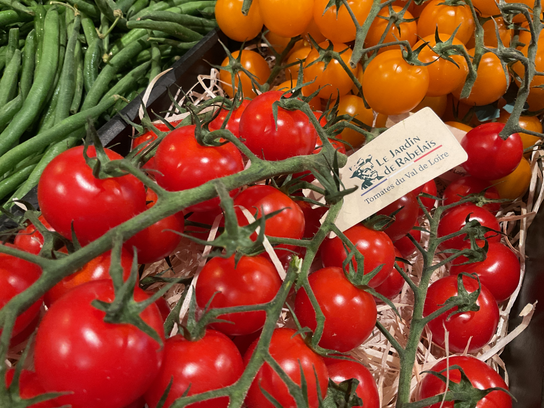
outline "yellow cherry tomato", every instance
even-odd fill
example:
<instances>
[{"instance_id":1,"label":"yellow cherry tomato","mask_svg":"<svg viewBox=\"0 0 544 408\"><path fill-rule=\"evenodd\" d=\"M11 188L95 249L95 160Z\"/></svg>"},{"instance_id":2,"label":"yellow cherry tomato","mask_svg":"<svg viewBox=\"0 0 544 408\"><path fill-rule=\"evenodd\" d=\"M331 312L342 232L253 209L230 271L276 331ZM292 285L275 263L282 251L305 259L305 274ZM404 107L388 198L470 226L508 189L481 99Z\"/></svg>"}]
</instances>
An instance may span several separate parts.
<instances>
[{"instance_id":1,"label":"yellow cherry tomato","mask_svg":"<svg viewBox=\"0 0 544 408\"><path fill-rule=\"evenodd\" d=\"M338 108L338 115L349 115L372 128L374 119L374 110L365 107L363 99L354 95L345 95L340 98ZM345 141L355 148L360 146L364 143L365 139L364 135L352 129L346 128L341 132L340 137Z\"/></svg>"},{"instance_id":2,"label":"yellow cherry tomato","mask_svg":"<svg viewBox=\"0 0 544 408\"><path fill-rule=\"evenodd\" d=\"M497 189L501 198L504 199L509 199L513 200L524 195L529 187L531 176L531 167L529 161L523 157L519 165L512 173L505 177L494 181L492 183Z\"/></svg>"}]
</instances>

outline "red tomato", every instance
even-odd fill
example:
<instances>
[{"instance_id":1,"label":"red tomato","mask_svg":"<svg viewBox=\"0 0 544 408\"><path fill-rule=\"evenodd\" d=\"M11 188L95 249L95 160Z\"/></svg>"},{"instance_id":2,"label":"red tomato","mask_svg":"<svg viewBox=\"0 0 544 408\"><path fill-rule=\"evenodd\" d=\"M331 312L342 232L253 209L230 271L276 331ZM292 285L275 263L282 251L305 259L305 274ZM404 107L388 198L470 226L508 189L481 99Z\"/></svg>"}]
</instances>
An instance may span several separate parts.
<instances>
[{"instance_id":1,"label":"red tomato","mask_svg":"<svg viewBox=\"0 0 544 408\"><path fill-rule=\"evenodd\" d=\"M183 233L184 229L184 218L182 213L176 213L162 219L143 230L139 232L128 240L125 245L131 249L136 249L138 259L138 263L143 264L156 262L170 255L176 249L182 238L179 233ZM147 205L149 209L155 204L158 198L156 194L152 189L148 188L146 195Z\"/></svg>"},{"instance_id":2,"label":"red tomato","mask_svg":"<svg viewBox=\"0 0 544 408\"><path fill-rule=\"evenodd\" d=\"M194 135L195 125L191 125L178 128L167 135L160 144L155 155L157 173L155 177L159 185L169 191L180 191L197 187L211 180L241 172L244 167L242 156L235 146L229 143L221 146L203 146L198 143ZM184 209L187 211L206 211L217 207L220 199L217 197Z\"/></svg>"},{"instance_id":3,"label":"red tomato","mask_svg":"<svg viewBox=\"0 0 544 408\"><path fill-rule=\"evenodd\" d=\"M393 268L384 282L375 288L377 292L389 299L392 299L398 295L401 291L404 285L405 280L401 274L394 268ZM402 256L400 251L396 246L395 242L395 256L401 258ZM396 263L400 268L404 268L403 262L396 261ZM380 301L377 297L376 299Z\"/></svg>"},{"instance_id":4,"label":"red tomato","mask_svg":"<svg viewBox=\"0 0 544 408\"><path fill-rule=\"evenodd\" d=\"M397 213L394 216L395 220L384 231L391 239L394 242L403 237L414 227L419 213L419 207L415 193L409 192L376 213L389 216L395 212Z\"/></svg>"},{"instance_id":5,"label":"red tomato","mask_svg":"<svg viewBox=\"0 0 544 408\"><path fill-rule=\"evenodd\" d=\"M330 380L338 384L346 380L353 378L357 379L359 383L356 389L356 394L363 401L363 406L356 406L353 408L380 408L380 404L379 395L376 382L368 369L363 365L355 361L341 360L334 360L328 359L332 362L326 362Z\"/></svg>"},{"instance_id":6,"label":"red tomato","mask_svg":"<svg viewBox=\"0 0 544 408\"><path fill-rule=\"evenodd\" d=\"M92 260L76 271L64 278L47 292L44 297L45 304L49 307L62 296L74 288L86 282L104 279L111 279L109 272L111 261L111 251L107 251ZM121 265L123 269L123 278L125 281L129 277L132 265L133 257L131 252L123 248L121 252Z\"/></svg>"},{"instance_id":7,"label":"red tomato","mask_svg":"<svg viewBox=\"0 0 544 408\"><path fill-rule=\"evenodd\" d=\"M462 139L461 144L467 153L468 157L467 161L462 164L463 168L471 175L477 178L485 180L495 180L506 176L515 170L521 160L523 153L522 141L518 133L511 134L505 141L498 135L504 127L503 123L492 122L477 126L466 134Z\"/></svg>"},{"instance_id":8,"label":"red tomato","mask_svg":"<svg viewBox=\"0 0 544 408\"><path fill-rule=\"evenodd\" d=\"M188 212L188 216L186 217L185 228L185 233L204 240L207 240L212 226L216 218L220 214L222 214L222 210L220 206L218 206L210 211L200 212ZM224 225L224 218L222 217L219 225L223 227ZM199 225L187 225L190 223L194 223Z\"/></svg>"},{"instance_id":9,"label":"red tomato","mask_svg":"<svg viewBox=\"0 0 544 408\"><path fill-rule=\"evenodd\" d=\"M273 299L281 286L281 280L273 264L263 256L248 257L243 255L235 267L234 255L228 258L215 257L209 260L199 275L195 289L195 294L198 306L203 309L213 297L210 307L211 309L218 308L267 303ZM231 336L236 336L250 334L262 328L265 322L266 316L265 311L251 312L222 315L217 318L234 323L213 323L210 327Z\"/></svg>"},{"instance_id":10,"label":"red tomato","mask_svg":"<svg viewBox=\"0 0 544 408\"><path fill-rule=\"evenodd\" d=\"M73 394L61 397L63 404L70 404L74 407L83 408L112 408L126 405L136 400L151 383L159 371L163 358L163 346L132 324L111 324L104 321L105 314L90 304L96 299L111 303L114 299L113 283L109 280L100 280L81 285L69 292L52 305L41 322L37 332L35 348L35 368L39 379L48 390L63 391L73 391ZM157 306L152 303L139 316L164 340L163 322ZM136 288L134 295L136 301L144 301L149 297L141 290Z\"/></svg>"},{"instance_id":11,"label":"red tomato","mask_svg":"<svg viewBox=\"0 0 544 408\"><path fill-rule=\"evenodd\" d=\"M166 389L170 381L173 381L167 398L163 407L168 408L175 400L183 395L188 389L188 396L228 386L237 381L242 374L244 368L242 358L234 343L224 334L213 330L206 330L204 337L195 341L190 341L179 335L167 339L164 348L164 360L159 374L144 395L146 402L150 408L155 408ZM186 405L192 408L227 408L229 401L228 396Z\"/></svg>"},{"instance_id":12,"label":"red tomato","mask_svg":"<svg viewBox=\"0 0 544 408\"><path fill-rule=\"evenodd\" d=\"M467 204L450 209L441 219L438 228L438 236L441 237L457 232L466 224L466 218L470 213L470 220L476 220L482 225L497 231L500 229L498 221L490 212L485 209L472 204ZM466 234L457 236L448 240L441 244L441 249L452 248L459 249L465 244ZM490 231L485 234L486 239L490 242L500 242L500 234Z\"/></svg>"},{"instance_id":13,"label":"red tomato","mask_svg":"<svg viewBox=\"0 0 544 408\"><path fill-rule=\"evenodd\" d=\"M320 346L329 349L346 352L362 344L370 335L376 323L377 314L376 305L372 295L363 290L356 287L347 279L342 269L338 267L329 267L318 270L309 276L309 283L320 307L326 319L322 336L319 342ZM295 304L295 314L302 325L314 330L317 326L314 309L305 290L301 289L297 293Z\"/></svg>"},{"instance_id":14,"label":"red tomato","mask_svg":"<svg viewBox=\"0 0 544 408\"><path fill-rule=\"evenodd\" d=\"M43 246L44 240L43 235L39 232L35 226L30 223L25 229L18 232L14 240L14 245L18 248L30 253L38 255L41 250ZM49 231L54 231L54 230L41 214L38 219Z\"/></svg>"},{"instance_id":15,"label":"red tomato","mask_svg":"<svg viewBox=\"0 0 544 408\"><path fill-rule=\"evenodd\" d=\"M445 376L448 376L450 382L459 383L461 379L461 374L459 369L448 369L448 367L457 366L461 367L468 378L474 387L481 390L491 388L498 387L508 390L508 387L500 375L483 362L476 358L471 356L451 356L447 359L443 359L430 369L431 371L440 372ZM431 374L425 374L421 383L418 394L418 401L446 392L446 383L439 378ZM475 408L512 408L512 398L505 392L498 390L490 393L476 404ZM429 408L454 408L454 401L449 402L432 404Z\"/></svg>"},{"instance_id":16,"label":"red tomato","mask_svg":"<svg viewBox=\"0 0 544 408\"><path fill-rule=\"evenodd\" d=\"M479 307L479 311L469 311L456 314L448 318L452 312L457 311L457 306L429 322L428 326L432 333L432 341L441 347L445 348L445 330L449 331L449 351L455 353L462 353L468 347L468 352L473 353L479 350L490 341L497 328L499 319L499 312L497 304L492 294L485 286L481 284L481 291L476 303ZM457 276L447 276L440 279L429 286L422 315L427 316L441 308L450 297L458 295L458 289ZM478 289L478 283L476 279L464 275L463 284L468 293L472 293Z\"/></svg>"},{"instance_id":17,"label":"red tomato","mask_svg":"<svg viewBox=\"0 0 544 408\"><path fill-rule=\"evenodd\" d=\"M224 128L232 132L234 136L239 137L239 126L241 117L245 109L251 101L245 99L238 107L233 110ZM214 131L220 129L225 121L230 110L222 108L214 119L210 122L208 126L210 131Z\"/></svg>"},{"instance_id":18,"label":"red tomato","mask_svg":"<svg viewBox=\"0 0 544 408\"><path fill-rule=\"evenodd\" d=\"M422 186L421 190L417 194L421 193L425 193L433 196L437 196L437 188L435 180L430 180ZM429 212L435 206L436 200L431 198L425 197L421 197L420 200L425 207ZM423 215L423 210L419 207L419 215Z\"/></svg>"},{"instance_id":19,"label":"red tomato","mask_svg":"<svg viewBox=\"0 0 544 408\"><path fill-rule=\"evenodd\" d=\"M498 242L490 242L488 248L486 259L484 261L465 265L458 264L468 261L466 257L462 256L455 259L450 270L450 275L456 275L462 272L473 273L477 273L480 279L481 284L486 286L493 295L497 302L501 302L510 297L517 287L520 279L520 263L515 253L506 246Z\"/></svg>"},{"instance_id":20,"label":"red tomato","mask_svg":"<svg viewBox=\"0 0 544 408\"><path fill-rule=\"evenodd\" d=\"M450 183L444 192L443 198L444 202L443 205L448 205L460 201L463 197L481 192L487 188L485 192L485 198L492 199L501 199L496 188L492 186L487 182L471 176L464 176ZM489 203L481 206L493 214L496 214L500 208L501 203Z\"/></svg>"},{"instance_id":21,"label":"red tomato","mask_svg":"<svg viewBox=\"0 0 544 408\"><path fill-rule=\"evenodd\" d=\"M24 369L22 368L19 379L19 396L24 400L36 397L47 392L39 380L35 372ZM27 406L30 408L52 408L60 406L61 402L56 402L57 398L54 398L43 402L34 404ZM6 371L5 379L6 381L6 386L11 386L15 372L15 368L11 368Z\"/></svg>"},{"instance_id":22,"label":"red tomato","mask_svg":"<svg viewBox=\"0 0 544 408\"><path fill-rule=\"evenodd\" d=\"M289 111L278 107L277 116L277 121L274 121L272 106L274 102L279 101L283 93L279 91L270 91L262 94L251 101L242 115L239 129L241 138L245 140L246 146L256 155L267 160L282 160L294 156L311 154L315 146L317 138L317 132L303 112L297 111Z\"/></svg>"},{"instance_id":23,"label":"red tomato","mask_svg":"<svg viewBox=\"0 0 544 408\"><path fill-rule=\"evenodd\" d=\"M303 373L307 386L308 408L315 408L319 407L318 391L323 399L327 391L328 375L326 366L322 358L308 347L300 335L295 335L295 330L285 328L275 329L271 339L269 352L272 357L295 383L301 385L301 372ZM248 408L273 408L274 406L262 393L261 388L274 397L283 408L297 408L294 398L290 394L287 387L273 369L265 362L258 372L248 392L245 401ZM248 364L258 342L254 342L244 356L244 364Z\"/></svg>"},{"instance_id":24,"label":"red tomato","mask_svg":"<svg viewBox=\"0 0 544 408\"><path fill-rule=\"evenodd\" d=\"M282 210L281 212L265 221L265 234L274 237L280 237L298 239L302 238L305 227L305 221L304 214L298 205L288 196L272 186L264 185L256 185L248 188L241 192L234 200L234 205L246 208L250 213L258 218L278 210ZM281 244L275 247L279 258L284 259L290 254L289 250L295 250L295 247ZM235 208L239 225L244 226L249 224L246 217L242 212L240 208ZM257 239L257 234L253 234L253 239Z\"/></svg>"},{"instance_id":25,"label":"red tomato","mask_svg":"<svg viewBox=\"0 0 544 408\"><path fill-rule=\"evenodd\" d=\"M395 247L399 250L403 258L407 258L417 253L418 251L416 247L413 243L408 237L409 236L405 236L400 239L394 242ZM413 229L408 232L416 241L420 242L421 238L421 231L419 230ZM420 225L416 222L415 227Z\"/></svg>"},{"instance_id":26,"label":"red tomato","mask_svg":"<svg viewBox=\"0 0 544 408\"><path fill-rule=\"evenodd\" d=\"M429 76L427 67L412 65L405 61L400 49L386 51L377 55L368 65L362 75L362 86L365 99L374 111L388 115L396 115L409 112L421 102L426 95L429 84Z\"/></svg>"},{"instance_id":27,"label":"red tomato","mask_svg":"<svg viewBox=\"0 0 544 408\"><path fill-rule=\"evenodd\" d=\"M386 279L393 267L395 259L395 252L393 244L390 238L382 231L376 231L361 225L357 225L344 231L345 236L354 244L364 257L364 272L369 273L379 266L382 266L380 271L370 280L369 286L374 287L378 286ZM342 267L342 264L347 257L347 253L342 242L338 236L324 241L320 249L322 260L325 267L333 266ZM357 263L353 258L354 268L357 268Z\"/></svg>"},{"instance_id":28,"label":"red tomato","mask_svg":"<svg viewBox=\"0 0 544 408\"><path fill-rule=\"evenodd\" d=\"M12 298L23 292L33 284L41 275L41 268L36 265L24 260L6 254L0 253L0 309L4 307ZM41 297L16 318L11 335L12 338L21 332L37 318L43 301ZM10 243L5 245L13 247Z\"/></svg>"},{"instance_id":29,"label":"red tomato","mask_svg":"<svg viewBox=\"0 0 544 408\"><path fill-rule=\"evenodd\" d=\"M47 165L43 172L38 185L38 203L44 217L56 231L65 237L71 239L71 229L72 223L76 235L80 243L84 245L100 237L110 229L130 219L145 210L145 187L136 177L129 175L100 179L95 178L90 167L86 164L83 154L83 146L78 146L70 149L60 154ZM108 149L104 149L111 160L123 159L120 155ZM95 146L90 146L87 151L88 157L95 157Z\"/></svg>"}]
</instances>

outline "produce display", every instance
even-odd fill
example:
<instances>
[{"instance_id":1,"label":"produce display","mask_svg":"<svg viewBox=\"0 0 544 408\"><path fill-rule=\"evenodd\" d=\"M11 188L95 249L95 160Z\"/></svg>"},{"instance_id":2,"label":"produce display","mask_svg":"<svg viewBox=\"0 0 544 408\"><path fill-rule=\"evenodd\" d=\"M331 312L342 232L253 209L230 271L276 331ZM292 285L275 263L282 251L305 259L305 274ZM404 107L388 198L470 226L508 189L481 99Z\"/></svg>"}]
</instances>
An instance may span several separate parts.
<instances>
[{"instance_id":1,"label":"produce display","mask_svg":"<svg viewBox=\"0 0 544 408\"><path fill-rule=\"evenodd\" d=\"M58 154L78 144L85 136L85 124L90 119L98 128L137 96L164 70L215 27L214 10L215 1L191 1L185 0L167 1L131 0L118 2L110 1L92 1L44 2L11 0L0 2L0 141L0 201L2 205L14 198L22 199L37 183L43 169Z\"/></svg>"},{"instance_id":2,"label":"produce display","mask_svg":"<svg viewBox=\"0 0 544 408\"><path fill-rule=\"evenodd\" d=\"M540 2L497 4L489 1L219 0L186 3L207 12L212 2L218 27L236 43L224 43L224 61L198 80L204 91L182 89L158 121L143 110L138 124L125 119L134 130L131 152L125 157L101 145L92 124L87 124L85 146L67 146L45 164L38 182L38 209L27 208L23 216L10 215L20 227L3 233L4 245L0 245L0 352L3 358L0 406L141 408L176 407L398 407L513 407L513 398L500 354L509 340L508 315L524 277L526 231L542 201L540 159L543 103L540 66L543 57ZM139 0L127 7L153 8L153 19L114 13L121 1L96 5L104 19L144 36L176 30L171 3L139 4ZM341 228L348 198L356 196L360 207L384 203L376 213ZM416 118L428 118L428 132L444 138L439 141L399 130ZM460 151L464 158L421 183L421 172L441 165ZM72 7L48 5L45 16L75 11L72 27L79 23L79 1ZM12 0L0 0L1 7L15 7L18 17L27 6ZM535 306L529 305L517 333L527 326ZM409 186L405 193L393 200L390 193ZM27 144L23 143L4 154L13 156ZM101 95L86 107L101 108ZM453 144L459 150L436 150ZM375 150L381 140L387 150Z\"/></svg>"}]
</instances>

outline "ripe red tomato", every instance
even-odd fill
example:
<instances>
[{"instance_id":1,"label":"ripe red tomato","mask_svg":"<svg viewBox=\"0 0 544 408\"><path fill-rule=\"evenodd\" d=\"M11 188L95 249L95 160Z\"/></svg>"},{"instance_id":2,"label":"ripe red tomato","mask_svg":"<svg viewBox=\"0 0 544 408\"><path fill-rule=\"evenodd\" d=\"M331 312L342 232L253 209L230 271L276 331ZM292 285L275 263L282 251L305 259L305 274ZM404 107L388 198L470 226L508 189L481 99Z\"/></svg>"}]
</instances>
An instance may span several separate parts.
<instances>
[{"instance_id":1,"label":"ripe red tomato","mask_svg":"<svg viewBox=\"0 0 544 408\"><path fill-rule=\"evenodd\" d=\"M368 369L363 365L355 361L341 360L335 360L329 359L326 362L329 375L329 378L336 383L340 383L346 380L353 378L357 379L359 383L356 389L356 394L363 401L363 406L356 406L353 408L380 408L380 404L379 395L376 382Z\"/></svg>"},{"instance_id":2,"label":"ripe red tomato","mask_svg":"<svg viewBox=\"0 0 544 408\"><path fill-rule=\"evenodd\" d=\"M143 264L156 262L170 255L176 249L182 238L179 233L183 233L184 229L184 220L183 213L179 213L173 214L158 221L150 226L139 232L128 240L124 245L132 250L135 248L138 258L138 263ZM147 205L149 209L155 204L158 198L156 194L152 189L148 188L146 195Z\"/></svg>"},{"instance_id":3,"label":"ripe red tomato","mask_svg":"<svg viewBox=\"0 0 544 408\"><path fill-rule=\"evenodd\" d=\"M497 231L501 228L495 216L485 209L472 204L467 204L452 208L443 215L439 223L438 230L438 236L441 237L457 232L466 224L466 217L470 214L469 220L476 220L482 225ZM459 249L465 244L466 234L449 239L441 244L441 249L452 248ZM484 235L489 242L500 242L500 234L490 231Z\"/></svg>"},{"instance_id":4,"label":"ripe red tomato","mask_svg":"<svg viewBox=\"0 0 544 408\"><path fill-rule=\"evenodd\" d=\"M420 190L416 193L419 195L421 193L425 193L437 197L437 188L435 180L430 180L422 186ZM427 197L421 197L420 199L422 203L429 212L433 208L434 208L436 201L435 199ZM419 215L423 215L423 210L419 207ZM419 189L413 190L415 191ZM418 205L419 206L419 202Z\"/></svg>"},{"instance_id":5,"label":"ripe red tomato","mask_svg":"<svg viewBox=\"0 0 544 408\"><path fill-rule=\"evenodd\" d=\"M399 250L403 258L408 258L413 255L417 253L418 251L416 247L408 237L409 236L405 236L400 239L394 242L395 247ZM419 230L413 229L409 231L409 232L416 241L420 243L421 237L421 231ZM416 220L415 226L419 226Z\"/></svg>"},{"instance_id":6,"label":"ripe red tomato","mask_svg":"<svg viewBox=\"0 0 544 408\"><path fill-rule=\"evenodd\" d=\"M324 61L315 62L320 56L318 49L312 49L309 53L304 64L304 82L309 84L305 86L308 94L312 94L320 88L318 96L323 99L334 99L349 93L353 86L353 82L338 60L334 59L330 60L326 66ZM341 53L341 57L346 66L350 67L352 74L356 75L356 70L351 68L349 64L352 53L351 49L345 44L339 43L332 43L333 47L333 51ZM326 41L319 44L320 48L327 49L332 42Z\"/></svg>"},{"instance_id":7,"label":"ripe red tomato","mask_svg":"<svg viewBox=\"0 0 544 408\"><path fill-rule=\"evenodd\" d=\"M169 191L179 191L194 188L214 179L234 174L243 170L244 166L242 156L235 146L229 143L219 146L203 146L198 143L194 135L195 125L179 127L167 135L160 144L155 155L157 173L155 177L159 185ZM217 207L220 199L216 197L185 209L185 211L206 211ZM235 194L234 190L231 194Z\"/></svg>"},{"instance_id":8,"label":"ripe red tomato","mask_svg":"<svg viewBox=\"0 0 544 408\"><path fill-rule=\"evenodd\" d=\"M242 374L244 367L241 355L232 341L225 334L212 330L206 330L204 337L195 341L189 341L179 334L166 340L164 350L164 359L160 372L144 395L145 400L150 408L155 408L171 380L172 386L163 407L168 408L175 400L183 395L188 390L188 396L228 386L237 381ZM186 405L192 408L227 408L229 401L228 396Z\"/></svg>"},{"instance_id":9,"label":"ripe red tomato","mask_svg":"<svg viewBox=\"0 0 544 408\"><path fill-rule=\"evenodd\" d=\"M14 245L18 248L30 253L38 255L41 250L43 246L44 240L43 236L37 229L33 224L29 223L29 225L24 229L18 232L14 240ZM54 230L41 214L38 219L49 231L54 231Z\"/></svg>"},{"instance_id":10,"label":"ripe red tomato","mask_svg":"<svg viewBox=\"0 0 544 408\"><path fill-rule=\"evenodd\" d=\"M398 295L401 291L404 285L405 280L401 274L394 268L393 268L384 282L375 288L376 291L387 298L392 299ZM401 259L402 255L399 249L398 250L395 242L395 255ZM396 264L401 268L405 267L404 266L403 262L397 261L396 260ZM381 301L377 297L376 300Z\"/></svg>"},{"instance_id":11,"label":"ripe red tomato","mask_svg":"<svg viewBox=\"0 0 544 408\"><path fill-rule=\"evenodd\" d=\"M466 257L462 256L455 259L450 270L450 275L456 275L462 272L473 273L477 273L480 279L481 284L486 286L493 295L498 303L507 299L516 289L520 279L520 263L515 253L506 246L498 242L490 242L488 247L487 256L484 261L465 265L458 265L467 261Z\"/></svg>"},{"instance_id":12,"label":"ripe red tomato","mask_svg":"<svg viewBox=\"0 0 544 408\"><path fill-rule=\"evenodd\" d=\"M315 408L319 407L318 391L323 399L327 391L328 375L326 365L321 357L308 347L300 335L295 335L295 330L285 328L275 329L271 338L269 353L295 383L301 385L301 371L307 383L307 399L309 408ZM261 388L274 397L283 408L297 408L294 398L290 394L287 387L273 369L265 362L258 372L248 392L245 401L248 408L273 408L274 406L262 393ZM257 344L256 340L249 348L244 356L244 363L247 365Z\"/></svg>"},{"instance_id":13,"label":"ripe red tomato","mask_svg":"<svg viewBox=\"0 0 544 408\"><path fill-rule=\"evenodd\" d=\"M11 299L24 291L32 285L41 275L41 268L34 264L16 257L0 253L0 309L2 309ZM17 317L11 335L12 338L21 332L36 319L40 311L43 301L41 297ZM5 245L13 247L10 243Z\"/></svg>"},{"instance_id":14,"label":"ripe red tomato","mask_svg":"<svg viewBox=\"0 0 544 408\"><path fill-rule=\"evenodd\" d=\"M327 267L312 273L309 277L309 283L320 307L326 319L322 336L319 342L320 346L329 349L346 352L362 344L370 335L376 323L377 313L376 304L372 296L364 290L356 287L347 279L341 267ZM295 314L302 325L314 330L317 325L315 317L315 312L305 289L299 289L295 301Z\"/></svg>"},{"instance_id":15,"label":"ripe red tomato","mask_svg":"<svg viewBox=\"0 0 544 408\"><path fill-rule=\"evenodd\" d=\"M48 390L61 391L73 391L72 394L61 397L63 404L71 404L75 407L82 408L102 407L109 408L124 406L136 400L151 383L159 371L163 358L163 347L148 335L131 324L111 324L104 321L105 314L90 304L96 299L107 302L112 302L114 298L113 283L109 280L100 280L86 283L75 288L53 304L44 317L38 329L35 348L35 369L39 379ZM139 316L164 340L163 321L157 306L152 303ZM134 293L135 301L143 301L150 297L137 287Z\"/></svg>"},{"instance_id":16,"label":"ripe red tomato","mask_svg":"<svg viewBox=\"0 0 544 408\"><path fill-rule=\"evenodd\" d=\"M473 386L478 389L485 389L499 387L508 390L508 387L500 375L483 362L476 358L471 356L450 356L449 358L443 359L430 369L431 371L440 372L445 376L448 376L450 382L459 383L461 379L461 374L459 369L448 369L448 367L457 366L461 367ZM418 394L418 401L427 398L446 392L446 383L439 378L431 374L425 374L419 388ZM476 408L512 408L512 398L505 392L498 390L490 393L477 403ZM454 401L449 402L432 404L429 408L454 408Z\"/></svg>"},{"instance_id":17,"label":"ripe red tomato","mask_svg":"<svg viewBox=\"0 0 544 408\"><path fill-rule=\"evenodd\" d=\"M376 213L389 216L396 212L394 221L384 231L391 239L394 242L405 236L415 225L419 211L419 206L415 192L409 192Z\"/></svg>"},{"instance_id":18,"label":"ripe red tomato","mask_svg":"<svg viewBox=\"0 0 544 408\"><path fill-rule=\"evenodd\" d=\"M468 347L468 352L472 353L478 351L490 341L497 328L499 319L499 312L497 304L492 294L485 286L481 284L481 291L476 303L479 307L479 311L469 311L456 314L448 318L451 313L457 311L457 306L427 323L432 333L432 341L441 347L445 347L445 330L449 331L449 351L455 353L462 353ZM447 276L440 279L429 286L422 315L427 316L441 308L450 297L458 295L458 289L457 276ZM476 279L463 275L463 284L468 293L472 293L478 289L478 283Z\"/></svg>"},{"instance_id":19,"label":"ripe red tomato","mask_svg":"<svg viewBox=\"0 0 544 408\"><path fill-rule=\"evenodd\" d=\"M48 308L61 297L69 291L78 286L87 282L104 279L111 279L109 272L111 261L111 251L108 251L98 256L70 275L64 278L47 292L44 297L44 302ZM128 279L131 270L133 257L131 252L123 248L121 252L121 265L123 269L123 280Z\"/></svg>"},{"instance_id":20,"label":"ripe red tomato","mask_svg":"<svg viewBox=\"0 0 544 408\"><path fill-rule=\"evenodd\" d=\"M448 205L460 201L462 198L472 194L480 193L487 188L484 197L490 199L501 199L496 188L492 186L487 182L471 176L464 176L450 183L445 189L443 197L444 202L443 205ZM500 208L501 203L489 203L481 206L493 214L496 214Z\"/></svg>"},{"instance_id":21,"label":"ripe red tomato","mask_svg":"<svg viewBox=\"0 0 544 408\"><path fill-rule=\"evenodd\" d=\"M71 224L81 245L85 245L101 236L110 229L130 219L145 210L145 187L136 177L129 175L100 179L95 178L90 167L86 164L83 154L83 145L68 150L60 154L47 165L43 172L38 185L38 203L44 217L56 231L65 237L71 239ZM123 159L120 155L108 149L104 149L111 160ZM88 157L95 157L95 146L90 146L87 151Z\"/></svg>"},{"instance_id":22,"label":"ripe red tomato","mask_svg":"<svg viewBox=\"0 0 544 408\"><path fill-rule=\"evenodd\" d=\"M19 379L19 396L24 400L36 397L47 392L39 380L35 372L22 368ZM57 397L52 399L31 405L29 405L29 408L53 408L62 405L60 402L57 402ZM11 368L6 371L5 378L6 386L11 386L15 372L15 368Z\"/></svg>"},{"instance_id":23,"label":"ripe red tomato","mask_svg":"<svg viewBox=\"0 0 544 408\"><path fill-rule=\"evenodd\" d=\"M304 214L298 205L288 196L272 186L264 185L256 185L248 188L241 192L234 200L234 205L245 207L253 216L257 212L256 218L258 218L278 210L282 210L281 212L265 221L265 234L274 237L280 237L298 239L302 238L305 227L305 221ZM285 259L295 247L282 244L275 247L280 260ZM240 208L235 208L239 225L244 226L249 224L246 217L243 213ZM253 239L257 239L257 234L253 234Z\"/></svg>"},{"instance_id":24,"label":"ripe red tomato","mask_svg":"<svg viewBox=\"0 0 544 408\"><path fill-rule=\"evenodd\" d=\"M467 161L462 164L463 168L471 175L477 178L485 180L495 180L506 176L515 170L521 160L523 153L522 141L518 133L511 134L505 141L499 135L500 131L504 128L504 124L495 122L480 125L468 132L462 139L461 144L467 153L468 157Z\"/></svg>"},{"instance_id":25,"label":"ripe red tomato","mask_svg":"<svg viewBox=\"0 0 544 408\"><path fill-rule=\"evenodd\" d=\"M344 231L345 236L354 244L364 257L364 272L369 273L382 264L381 270L369 281L369 286L375 287L381 284L387 277L393 267L395 259L395 252L393 244L390 238L382 231L376 231L361 225L357 225ZM342 264L347 257L347 253L342 242L338 236L334 238L325 240L321 246L320 251L322 260L325 267L333 266L342 267ZM357 263L353 258L354 268L357 268Z\"/></svg>"},{"instance_id":26,"label":"ripe red tomato","mask_svg":"<svg viewBox=\"0 0 544 408\"><path fill-rule=\"evenodd\" d=\"M277 121L274 121L272 106L274 102L279 101L283 93L279 91L270 91L262 94L251 101L242 115L239 129L241 138L245 139L246 146L256 155L267 160L282 160L294 156L311 154L315 146L317 138L317 132L303 112L297 111L289 111L278 107L277 116Z\"/></svg>"},{"instance_id":27,"label":"ripe red tomato","mask_svg":"<svg viewBox=\"0 0 544 408\"><path fill-rule=\"evenodd\" d=\"M213 297L213 301L209 304L210 309L247 305L255 305L269 302L274 298L281 286L281 280L273 264L263 256L256 256L252 257L242 256L235 267L234 255L229 258L215 257L209 260L199 275L195 289L196 300L199 307L204 308ZM219 319L234 323L215 323L209 326L230 336L236 336L250 334L262 328L266 319L266 315L264 311L220 315Z\"/></svg>"},{"instance_id":28,"label":"ripe red tomato","mask_svg":"<svg viewBox=\"0 0 544 408\"><path fill-rule=\"evenodd\" d=\"M251 101L244 99L238 107L233 110L224 128L232 132L234 136L239 137L239 126L241 117L245 109ZM230 110L222 108L214 119L210 122L208 126L210 131L214 131L220 129L225 121Z\"/></svg>"},{"instance_id":29,"label":"ripe red tomato","mask_svg":"<svg viewBox=\"0 0 544 408\"><path fill-rule=\"evenodd\" d=\"M374 111L388 115L396 115L409 112L417 106L426 95L429 84L429 76L427 67L412 65L405 61L400 49L386 51L377 55L368 65L362 75L362 86L365 99Z\"/></svg>"}]
</instances>

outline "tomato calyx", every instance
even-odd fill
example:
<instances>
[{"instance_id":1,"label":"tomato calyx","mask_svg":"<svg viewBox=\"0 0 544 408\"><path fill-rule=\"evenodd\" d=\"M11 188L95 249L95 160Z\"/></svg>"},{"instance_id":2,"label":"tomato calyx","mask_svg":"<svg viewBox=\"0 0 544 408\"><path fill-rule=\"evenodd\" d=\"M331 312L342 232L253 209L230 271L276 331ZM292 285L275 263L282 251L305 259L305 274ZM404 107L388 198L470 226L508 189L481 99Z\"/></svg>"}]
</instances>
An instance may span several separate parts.
<instances>
[{"instance_id":1,"label":"tomato calyx","mask_svg":"<svg viewBox=\"0 0 544 408\"><path fill-rule=\"evenodd\" d=\"M465 408L474 407L491 392L498 391L504 392L513 397L509 390L501 387L492 387L485 389L481 389L474 387L464 371L459 365L453 365L439 371L423 371L422 374L430 374L438 378L446 384L448 384L448 391L444 393L418 401L423 406L428 406L445 401L456 401L455 407ZM451 381L442 373L453 370L458 370L461 378L459 382Z\"/></svg>"},{"instance_id":2,"label":"tomato calyx","mask_svg":"<svg viewBox=\"0 0 544 408\"><path fill-rule=\"evenodd\" d=\"M357 396L356 389L359 384L359 380L352 378L337 384L329 378L327 395L323 402L325 407L331 406L332 407L343 407L348 408L353 407L362 406L363 402L361 398Z\"/></svg>"}]
</instances>

